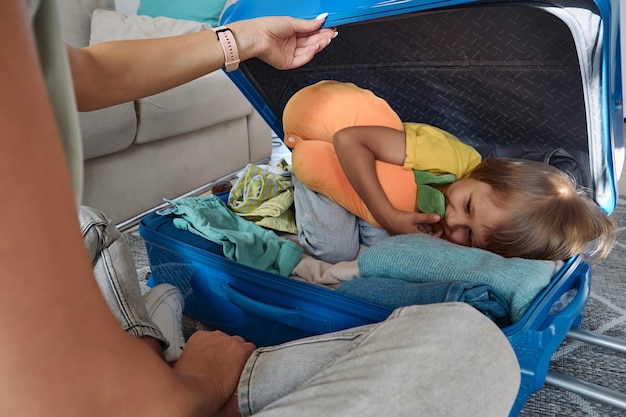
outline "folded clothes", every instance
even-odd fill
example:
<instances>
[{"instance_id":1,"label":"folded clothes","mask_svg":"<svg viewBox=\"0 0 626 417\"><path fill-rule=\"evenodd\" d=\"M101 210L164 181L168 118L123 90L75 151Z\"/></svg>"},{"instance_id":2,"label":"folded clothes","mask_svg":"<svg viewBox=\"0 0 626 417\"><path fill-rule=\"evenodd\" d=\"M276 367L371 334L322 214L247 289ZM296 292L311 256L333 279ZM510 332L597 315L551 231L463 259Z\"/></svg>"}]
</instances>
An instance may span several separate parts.
<instances>
[{"instance_id":1,"label":"folded clothes","mask_svg":"<svg viewBox=\"0 0 626 417\"><path fill-rule=\"evenodd\" d=\"M277 167L273 167L266 165L261 165L249 164L238 174L237 179L233 185L228 200L228 207L233 211L237 213L250 213L254 211L264 202L278 195L282 192L293 188L292 174L289 167L285 161L282 159Z\"/></svg>"},{"instance_id":2,"label":"folded clothes","mask_svg":"<svg viewBox=\"0 0 626 417\"><path fill-rule=\"evenodd\" d=\"M251 221L260 226L282 232L297 234L298 232L295 219L295 214L293 208L294 194L293 189L288 189L273 197L261 203L258 208L248 213L236 213L250 222Z\"/></svg>"},{"instance_id":3,"label":"folded clothes","mask_svg":"<svg viewBox=\"0 0 626 417\"><path fill-rule=\"evenodd\" d=\"M293 209L293 185L291 168L285 160L281 159L276 166L248 164L238 176L229 194L227 206L235 213L261 226L283 232L298 234Z\"/></svg>"},{"instance_id":4,"label":"folded clothes","mask_svg":"<svg viewBox=\"0 0 626 417\"><path fill-rule=\"evenodd\" d=\"M512 323L518 321L539 292L547 286L560 263L518 258L506 258L485 250L457 245L444 240L423 234L408 234L386 238L374 245L359 256L358 260L360 276L394 278L416 283L458 281L477 282L489 285L506 299L511 311L510 315Z\"/></svg>"},{"instance_id":5,"label":"folded clothes","mask_svg":"<svg viewBox=\"0 0 626 417\"><path fill-rule=\"evenodd\" d=\"M501 294L486 284L461 281L457 281L422 283L415 283L399 279L374 277L356 279L341 284L335 291L348 295L388 307L394 309L403 306L418 304L427 304L447 302L464 302L476 308L501 327L510 325L509 314L510 310L507 302Z\"/></svg>"},{"instance_id":6,"label":"folded clothes","mask_svg":"<svg viewBox=\"0 0 626 417\"><path fill-rule=\"evenodd\" d=\"M159 214L176 215L172 222L177 228L190 231L211 241L221 244L223 248L223 253L226 258L266 271L288 276L300 260L303 250L300 246L289 240L280 237L275 233L242 218L231 211L220 198L214 195L202 197L189 197L174 201L169 201L174 207L170 209L160 211Z\"/></svg>"}]
</instances>

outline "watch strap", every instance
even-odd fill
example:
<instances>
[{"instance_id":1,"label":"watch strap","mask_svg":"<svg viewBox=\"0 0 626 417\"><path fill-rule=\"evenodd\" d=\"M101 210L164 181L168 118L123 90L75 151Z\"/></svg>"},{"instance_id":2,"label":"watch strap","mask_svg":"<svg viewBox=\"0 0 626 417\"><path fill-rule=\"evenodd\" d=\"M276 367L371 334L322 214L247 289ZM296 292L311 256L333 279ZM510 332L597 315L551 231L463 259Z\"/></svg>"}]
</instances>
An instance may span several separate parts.
<instances>
[{"instance_id":1,"label":"watch strap","mask_svg":"<svg viewBox=\"0 0 626 417\"><path fill-rule=\"evenodd\" d=\"M238 48L234 36L230 28L223 26L215 28L211 28L216 34L218 40L222 47L225 59L225 69L227 73L238 69L240 62Z\"/></svg>"}]
</instances>

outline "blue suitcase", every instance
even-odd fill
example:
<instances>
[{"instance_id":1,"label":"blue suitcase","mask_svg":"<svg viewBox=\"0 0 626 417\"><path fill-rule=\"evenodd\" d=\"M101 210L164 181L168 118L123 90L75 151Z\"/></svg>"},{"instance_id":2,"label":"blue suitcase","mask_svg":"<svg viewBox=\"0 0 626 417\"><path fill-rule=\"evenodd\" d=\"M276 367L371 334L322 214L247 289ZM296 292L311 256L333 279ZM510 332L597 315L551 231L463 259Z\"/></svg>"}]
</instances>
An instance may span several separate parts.
<instances>
[{"instance_id":1,"label":"blue suitcase","mask_svg":"<svg viewBox=\"0 0 626 417\"><path fill-rule=\"evenodd\" d=\"M593 191L595 201L609 214L617 204L616 173L622 168L616 151L623 151L623 118L619 53L618 0L478 1L459 0L441 1L412 0L381 2L362 0L287 2L276 0L238 0L226 10L221 23L268 15L289 15L308 19L328 11L326 26L339 28L340 35L305 67L281 72L256 59L244 62L230 77L278 135L282 137L281 115L287 100L299 89L324 79L352 82L386 99L403 120L426 122L446 129L487 156L519 156L530 153L544 155L561 148L574 156L582 174L580 180ZM387 317L389 309L339 294L331 290L234 263L220 256L220 250L198 237L175 229L168 218L151 215L141 221L140 232L146 243L152 271L151 283L171 282L182 289L186 302L186 313L224 331L241 335L259 345L266 345L379 321ZM591 269L578 257L569 260L517 323L503 329L517 355L522 369L522 384L511 417L516 415L528 398L546 383L550 358L572 328L578 327L590 291ZM557 309L566 293L569 303Z\"/></svg>"}]
</instances>

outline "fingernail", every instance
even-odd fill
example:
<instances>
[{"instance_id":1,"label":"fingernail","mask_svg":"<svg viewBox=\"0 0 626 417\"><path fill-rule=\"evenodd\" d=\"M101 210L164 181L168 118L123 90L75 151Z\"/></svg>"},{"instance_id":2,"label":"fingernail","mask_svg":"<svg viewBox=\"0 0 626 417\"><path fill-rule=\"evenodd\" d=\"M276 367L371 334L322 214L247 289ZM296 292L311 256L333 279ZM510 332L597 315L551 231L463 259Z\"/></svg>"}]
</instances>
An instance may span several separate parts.
<instances>
[{"instance_id":1,"label":"fingernail","mask_svg":"<svg viewBox=\"0 0 626 417\"><path fill-rule=\"evenodd\" d=\"M335 29L334 32L331 38L331 39L335 39L333 38L337 37L338 33L337 29L336 31Z\"/></svg>"},{"instance_id":2,"label":"fingernail","mask_svg":"<svg viewBox=\"0 0 626 417\"><path fill-rule=\"evenodd\" d=\"M325 12L320 14L314 19L317 20L325 20L326 18L329 14L328 12Z\"/></svg>"}]
</instances>

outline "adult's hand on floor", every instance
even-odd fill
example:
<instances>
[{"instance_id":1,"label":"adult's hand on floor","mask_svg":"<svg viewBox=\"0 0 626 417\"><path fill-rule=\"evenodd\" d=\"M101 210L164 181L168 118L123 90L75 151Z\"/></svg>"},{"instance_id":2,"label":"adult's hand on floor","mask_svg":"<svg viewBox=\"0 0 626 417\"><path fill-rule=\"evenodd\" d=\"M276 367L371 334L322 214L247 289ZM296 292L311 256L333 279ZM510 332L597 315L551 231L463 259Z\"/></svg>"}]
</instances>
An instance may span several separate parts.
<instances>
[{"instance_id":1,"label":"adult's hand on floor","mask_svg":"<svg viewBox=\"0 0 626 417\"><path fill-rule=\"evenodd\" d=\"M173 368L178 372L193 377L198 380L206 391L206 394L218 408L224 408L227 404L232 402L243 367L255 348L254 344L245 341L240 336L231 336L219 331L198 331L189 338L183 351ZM210 416L218 410L210 410Z\"/></svg>"}]
</instances>

